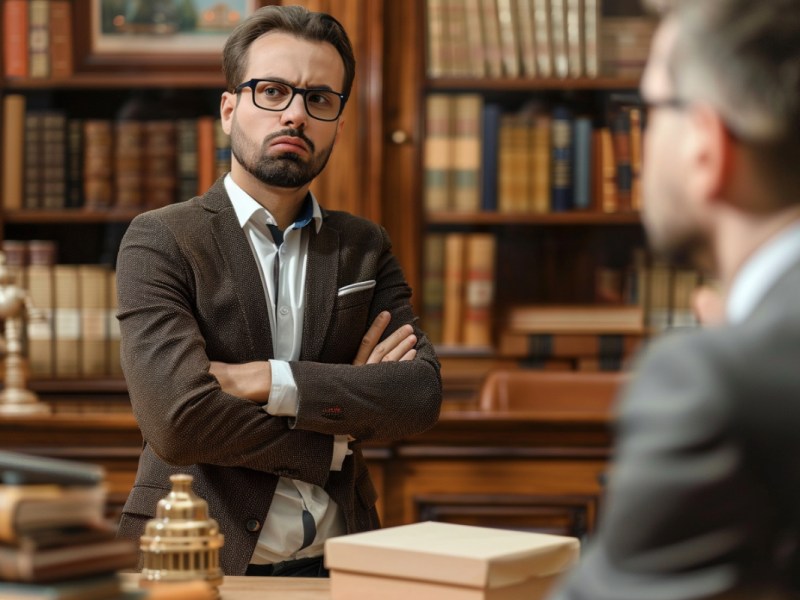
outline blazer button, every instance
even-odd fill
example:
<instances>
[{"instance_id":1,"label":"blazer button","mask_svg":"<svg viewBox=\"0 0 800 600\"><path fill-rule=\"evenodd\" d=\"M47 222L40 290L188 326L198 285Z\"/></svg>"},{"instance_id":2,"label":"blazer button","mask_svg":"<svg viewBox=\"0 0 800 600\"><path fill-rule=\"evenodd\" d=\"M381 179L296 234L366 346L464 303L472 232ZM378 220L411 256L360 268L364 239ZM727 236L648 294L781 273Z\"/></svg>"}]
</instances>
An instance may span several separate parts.
<instances>
[{"instance_id":1,"label":"blazer button","mask_svg":"<svg viewBox=\"0 0 800 600\"><path fill-rule=\"evenodd\" d=\"M258 520L254 519L249 519L246 523L246 529L250 532L256 532L260 530L262 524Z\"/></svg>"}]
</instances>

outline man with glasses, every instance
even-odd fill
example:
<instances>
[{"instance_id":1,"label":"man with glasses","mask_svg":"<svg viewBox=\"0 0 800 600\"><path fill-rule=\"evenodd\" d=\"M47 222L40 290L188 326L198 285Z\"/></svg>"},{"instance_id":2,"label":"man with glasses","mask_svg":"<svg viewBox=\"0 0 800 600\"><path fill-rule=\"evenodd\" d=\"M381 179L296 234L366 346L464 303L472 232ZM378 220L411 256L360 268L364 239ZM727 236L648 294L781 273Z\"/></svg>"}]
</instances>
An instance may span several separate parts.
<instances>
[{"instance_id":1,"label":"man with glasses","mask_svg":"<svg viewBox=\"0 0 800 600\"><path fill-rule=\"evenodd\" d=\"M800 591L800 295L800 2L796 0L680 0L670 3L658 29L641 86L642 96L651 108L645 143L643 217L652 249L714 269L724 296L724 323L687 333L672 333L652 342L634 370L634 377L620 398L615 458L598 530L577 568L552 598L560 600L664 600L797 598Z\"/></svg>"},{"instance_id":2,"label":"man with glasses","mask_svg":"<svg viewBox=\"0 0 800 600\"><path fill-rule=\"evenodd\" d=\"M404 438L434 425L442 402L439 366L430 343L416 323L408 288L383 228L350 214L322 209L308 187L324 168L343 125L342 113L353 83L356 64L348 37L335 18L296 6L260 8L230 35L222 57L228 87L221 97L221 124L231 138L231 170L202 196L136 217L127 231L118 256L119 318L122 337L122 361L133 408L145 441L135 485L126 504L120 525L121 536L137 538L170 487L169 476L180 471L194 475L194 491L206 500L225 537L220 559L225 574L325 576L322 551L327 537L378 528L375 492L360 447L361 440Z\"/></svg>"}]
</instances>

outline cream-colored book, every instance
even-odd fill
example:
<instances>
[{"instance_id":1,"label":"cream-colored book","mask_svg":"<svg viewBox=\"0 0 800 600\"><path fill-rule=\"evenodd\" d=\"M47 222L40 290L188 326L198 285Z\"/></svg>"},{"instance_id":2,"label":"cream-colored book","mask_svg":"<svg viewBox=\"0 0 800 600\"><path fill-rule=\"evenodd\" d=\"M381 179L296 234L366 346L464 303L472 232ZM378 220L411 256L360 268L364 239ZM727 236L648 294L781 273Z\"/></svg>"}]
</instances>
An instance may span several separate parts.
<instances>
[{"instance_id":1,"label":"cream-colored book","mask_svg":"<svg viewBox=\"0 0 800 600\"><path fill-rule=\"evenodd\" d=\"M576 562L579 552L579 540L569 537L436 522L423 522L333 538L327 541L325 547L325 562L331 573L331 596L333 600L404 600L411 597L417 600L510 600L520 598L535 600L542 598L557 577Z\"/></svg>"}]
</instances>

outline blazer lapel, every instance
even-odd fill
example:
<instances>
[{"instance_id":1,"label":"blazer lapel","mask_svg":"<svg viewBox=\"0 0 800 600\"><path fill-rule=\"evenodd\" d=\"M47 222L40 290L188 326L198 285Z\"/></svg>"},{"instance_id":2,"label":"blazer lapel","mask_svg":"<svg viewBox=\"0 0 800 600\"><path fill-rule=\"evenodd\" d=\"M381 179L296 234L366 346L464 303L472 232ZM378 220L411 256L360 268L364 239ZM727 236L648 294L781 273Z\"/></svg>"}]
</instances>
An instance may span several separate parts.
<instances>
[{"instance_id":1,"label":"blazer lapel","mask_svg":"<svg viewBox=\"0 0 800 600\"><path fill-rule=\"evenodd\" d=\"M309 226L310 231L305 286L305 309L303 329L303 341L300 360L319 360L331 321L333 308L337 292L340 245L339 232L328 226L323 225L318 233L312 222Z\"/></svg>"},{"instance_id":2,"label":"blazer lapel","mask_svg":"<svg viewBox=\"0 0 800 600\"><path fill-rule=\"evenodd\" d=\"M238 299L244 320L242 331L247 333L242 341L250 344L250 355L260 357L273 357L273 346L265 295L255 259L243 231L236 218L233 208L228 201L227 207L213 214L211 228L213 240L217 247L230 277L220 285L231 285Z\"/></svg>"}]
</instances>

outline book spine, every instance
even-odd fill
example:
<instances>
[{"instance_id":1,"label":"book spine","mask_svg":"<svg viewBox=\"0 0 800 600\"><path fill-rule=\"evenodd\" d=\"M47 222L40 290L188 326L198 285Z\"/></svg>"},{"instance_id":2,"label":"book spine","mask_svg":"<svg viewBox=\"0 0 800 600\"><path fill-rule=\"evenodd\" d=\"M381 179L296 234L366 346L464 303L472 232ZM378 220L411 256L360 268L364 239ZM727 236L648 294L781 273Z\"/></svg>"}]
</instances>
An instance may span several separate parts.
<instances>
[{"instance_id":1,"label":"book spine","mask_svg":"<svg viewBox=\"0 0 800 600\"><path fill-rule=\"evenodd\" d=\"M461 345L463 338L464 294L465 272L465 234L452 232L445 235L444 274L444 295L442 343L446 345Z\"/></svg>"},{"instance_id":2,"label":"book spine","mask_svg":"<svg viewBox=\"0 0 800 600\"><path fill-rule=\"evenodd\" d=\"M423 323L426 334L432 343L437 344L442 343L442 334L444 294L444 267L445 241L444 234L436 233L431 233L425 236L423 260Z\"/></svg>"},{"instance_id":3,"label":"book spine","mask_svg":"<svg viewBox=\"0 0 800 600\"><path fill-rule=\"evenodd\" d=\"M175 201L177 185L177 166L176 125L175 121L157 120L144 122L143 167L144 200L146 208L151 209L165 206ZM224 158L218 155L218 160L225 161L226 167L218 176L230 170L230 146L228 136L218 137L218 144L227 141L227 153Z\"/></svg>"},{"instance_id":4,"label":"book spine","mask_svg":"<svg viewBox=\"0 0 800 600\"><path fill-rule=\"evenodd\" d=\"M55 328L54 311L55 301L54 266L56 259L56 247L54 242L45 240L28 241L29 264L27 270L28 291L33 306L40 318L29 318L27 325L29 370L33 378L47 379L55 377L55 351L54 332Z\"/></svg>"},{"instance_id":5,"label":"book spine","mask_svg":"<svg viewBox=\"0 0 800 600\"><path fill-rule=\"evenodd\" d=\"M481 160L481 207L483 211L493 212L497 210L498 185L498 156L499 134L502 110L501 105L494 103L488 103L483 106L482 123L481 146L482 155Z\"/></svg>"},{"instance_id":6,"label":"book spine","mask_svg":"<svg viewBox=\"0 0 800 600\"><path fill-rule=\"evenodd\" d=\"M29 75L29 11L28 0L4 0L2 17L3 21L3 59L5 76L11 78L16 77L23 78Z\"/></svg>"},{"instance_id":7,"label":"book spine","mask_svg":"<svg viewBox=\"0 0 800 600\"><path fill-rule=\"evenodd\" d=\"M453 102L450 96L445 94L429 94L426 99L426 111L424 153L424 194L423 199L425 210L431 212L447 210L451 205L450 198L452 190L451 180L453 157L453 137L451 132L453 116Z\"/></svg>"},{"instance_id":8,"label":"book spine","mask_svg":"<svg viewBox=\"0 0 800 600\"><path fill-rule=\"evenodd\" d=\"M447 57L448 51L446 47L445 26L445 0L426 0L426 11L427 67L427 76L432 79L443 77L449 73L449 62Z\"/></svg>"},{"instance_id":9,"label":"book spine","mask_svg":"<svg viewBox=\"0 0 800 600\"><path fill-rule=\"evenodd\" d=\"M72 47L72 7L71 0L50 0L49 23L50 53L49 57L50 67L50 76L56 78L69 77L73 72Z\"/></svg>"},{"instance_id":10,"label":"book spine","mask_svg":"<svg viewBox=\"0 0 800 600\"><path fill-rule=\"evenodd\" d=\"M600 75L600 49L599 45L600 41L600 6L601 0L583 0L584 6L584 47L585 69L587 77L595 78Z\"/></svg>"},{"instance_id":11,"label":"book spine","mask_svg":"<svg viewBox=\"0 0 800 600\"><path fill-rule=\"evenodd\" d=\"M531 212L541 214L550 212L551 208L550 202L552 173L552 156L551 147L552 121L550 116L541 114L534 116L531 129L531 161L530 165L531 181Z\"/></svg>"},{"instance_id":12,"label":"book spine","mask_svg":"<svg viewBox=\"0 0 800 600\"><path fill-rule=\"evenodd\" d=\"M616 168L617 188L617 200L619 210L625 211L631 209L632 184L631 155L630 128L630 120L628 111L625 107L619 109L612 119L611 130Z\"/></svg>"},{"instance_id":13,"label":"book spine","mask_svg":"<svg viewBox=\"0 0 800 600\"><path fill-rule=\"evenodd\" d=\"M521 74L528 78L534 78L538 76L536 49L535 17L534 13L533 0L516 0L515 7L516 11L515 15L518 28L520 52Z\"/></svg>"},{"instance_id":14,"label":"book spine","mask_svg":"<svg viewBox=\"0 0 800 600\"><path fill-rule=\"evenodd\" d=\"M575 119L573 133L574 161L574 209L587 210L591 208L592 202L592 123L590 117L579 117Z\"/></svg>"},{"instance_id":15,"label":"book spine","mask_svg":"<svg viewBox=\"0 0 800 600\"><path fill-rule=\"evenodd\" d=\"M41 157L42 163L41 180L41 207L47 209L60 209L64 207L67 190L67 171L66 166L67 144L67 122L66 115L60 111L48 111L43 115L42 130L42 146Z\"/></svg>"},{"instance_id":16,"label":"book spine","mask_svg":"<svg viewBox=\"0 0 800 600\"><path fill-rule=\"evenodd\" d=\"M465 280L463 345L470 347L490 347L492 343L492 326L491 307L493 302L495 283L494 279L495 271L495 237L491 234L474 233L467 236L465 261L466 275Z\"/></svg>"},{"instance_id":17,"label":"book spine","mask_svg":"<svg viewBox=\"0 0 800 600\"><path fill-rule=\"evenodd\" d=\"M55 332L55 372L57 378L74 378L80 376L80 340L81 334L78 265L57 264L53 267L55 299L54 308Z\"/></svg>"},{"instance_id":18,"label":"book spine","mask_svg":"<svg viewBox=\"0 0 800 600\"><path fill-rule=\"evenodd\" d=\"M88 208L99 208L111 206L113 201L113 171L112 167L113 147L113 129L111 120L101 119L88 119L83 121L83 189L84 205Z\"/></svg>"},{"instance_id":19,"label":"book spine","mask_svg":"<svg viewBox=\"0 0 800 600\"><path fill-rule=\"evenodd\" d=\"M496 0L497 4L497 11L500 36L500 42L503 70L506 77L518 78L521 74L517 25L515 17L514 5L511 0Z\"/></svg>"},{"instance_id":20,"label":"book spine","mask_svg":"<svg viewBox=\"0 0 800 600\"><path fill-rule=\"evenodd\" d=\"M568 64L569 76L575 78L579 78L584 76L586 72L585 67L585 60L584 31L585 27L584 16L584 0L566 0L566 23Z\"/></svg>"},{"instance_id":21,"label":"book spine","mask_svg":"<svg viewBox=\"0 0 800 600\"><path fill-rule=\"evenodd\" d=\"M197 138L198 166L197 170L198 176L198 184L197 195L203 194L211 187L215 180L214 116L202 116L197 119Z\"/></svg>"},{"instance_id":22,"label":"book spine","mask_svg":"<svg viewBox=\"0 0 800 600\"><path fill-rule=\"evenodd\" d=\"M214 121L215 175L215 180L230 171L231 167L231 146L230 137L223 131L221 119L215 117Z\"/></svg>"},{"instance_id":23,"label":"book spine","mask_svg":"<svg viewBox=\"0 0 800 600\"><path fill-rule=\"evenodd\" d=\"M549 77L553 76L554 70L551 21L550 10L550 0L533 0L536 48L537 73L542 77Z\"/></svg>"},{"instance_id":24,"label":"book spine","mask_svg":"<svg viewBox=\"0 0 800 600\"><path fill-rule=\"evenodd\" d=\"M80 372L82 377L99 377L109 374L109 336L107 319L108 311L108 267L101 265L78 265L78 271L80 302Z\"/></svg>"},{"instance_id":25,"label":"book spine","mask_svg":"<svg viewBox=\"0 0 800 600\"><path fill-rule=\"evenodd\" d=\"M558 107L552 113L552 165L551 208L553 212L561 212L571 210L573 206L572 173L573 169L572 140L573 118L568 108Z\"/></svg>"},{"instance_id":26,"label":"book spine","mask_svg":"<svg viewBox=\"0 0 800 600\"><path fill-rule=\"evenodd\" d=\"M48 0L30 0L29 13L29 69L31 77L40 78L50 77L50 5Z\"/></svg>"},{"instance_id":27,"label":"book spine","mask_svg":"<svg viewBox=\"0 0 800 600\"><path fill-rule=\"evenodd\" d=\"M567 8L566 4L567 0L550 0L550 26L552 50L554 70L553 73L556 77L565 78L569 76L569 62L567 32Z\"/></svg>"},{"instance_id":28,"label":"book spine","mask_svg":"<svg viewBox=\"0 0 800 600\"><path fill-rule=\"evenodd\" d=\"M498 16L498 8L495 0L481 0L482 4L482 15L483 29L485 48L487 72L490 78L499 78L503 76L503 66L502 49Z\"/></svg>"},{"instance_id":29,"label":"book spine","mask_svg":"<svg viewBox=\"0 0 800 600\"><path fill-rule=\"evenodd\" d=\"M143 187L142 183L144 131L143 122L135 120L121 120L114 123L114 150L113 154L114 164L113 174L114 180L114 206L121 208L135 208L143 206Z\"/></svg>"},{"instance_id":30,"label":"book spine","mask_svg":"<svg viewBox=\"0 0 800 600\"><path fill-rule=\"evenodd\" d=\"M71 208L77 208L83 206L83 124L81 119L75 118L68 118L67 123L67 193L65 203L66 207Z\"/></svg>"},{"instance_id":31,"label":"book spine","mask_svg":"<svg viewBox=\"0 0 800 600\"><path fill-rule=\"evenodd\" d=\"M41 176L43 169L43 126L44 112L39 110L28 110L25 116L24 137L25 150L24 159L24 183L22 207L27 210L34 210L42 208L42 187Z\"/></svg>"},{"instance_id":32,"label":"book spine","mask_svg":"<svg viewBox=\"0 0 800 600\"><path fill-rule=\"evenodd\" d=\"M460 94L454 98L453 179L453 209L457 211L468 212L478 211L480 207L480 187L481 149L480 128L483 99L479 94Z\"/></svg>"},{"instance_id":33,"label":"book spine","mask_svg":"<svg viewBox=\"0 0 800 600\"><path fill-rule=\"evenodd\" d=\"M26 99L22 94L8 94L3 97L3 119L2 123L3 149L2 172L2 205L5 210L18 210L22 208L25 173L24 169L25 143Z\"/></svg>"},{"instance_id":34,"label":"book spine","mask_svg":"<svg viewBox=\"0 0 800 600\"><path fill-rule=\"evenodd\" d=\"M177 152L178 202L197 196L198 180L197 172L198 168L198 152L197 123L195 119L182 119L177 122L176 140Z\"/></svg>"}]
</instances>

